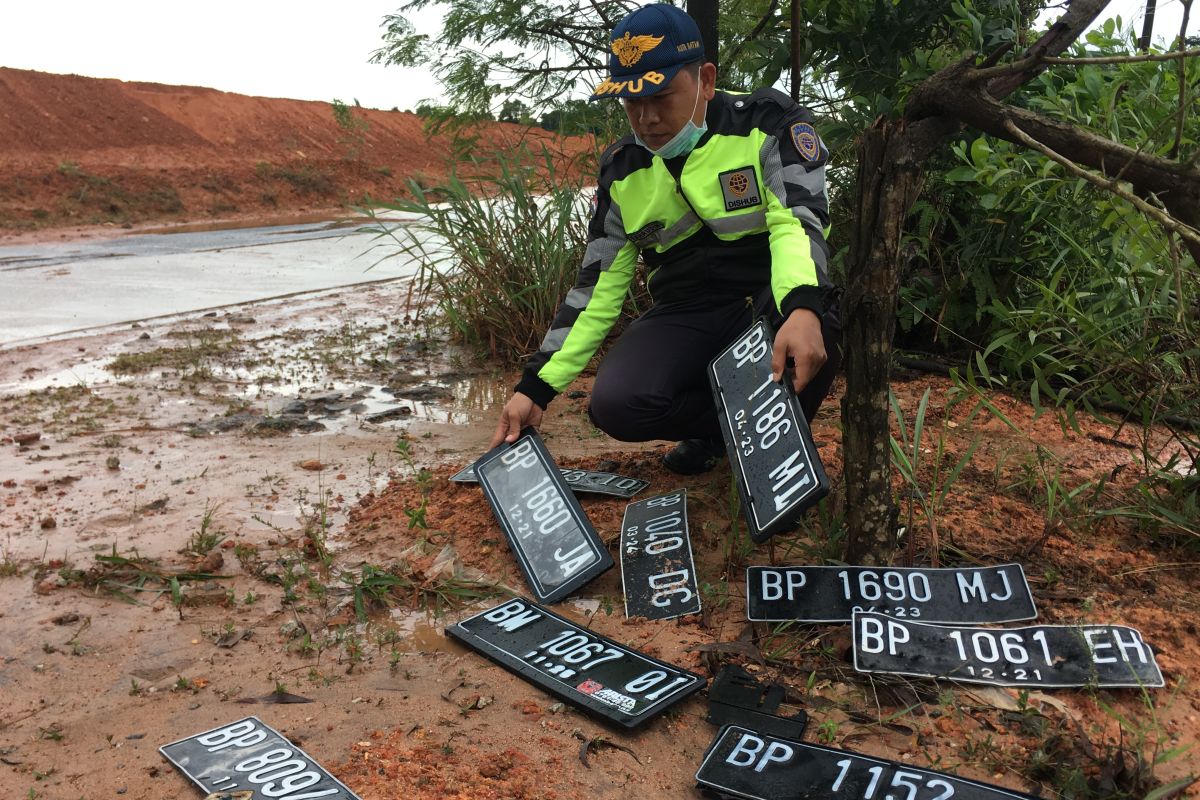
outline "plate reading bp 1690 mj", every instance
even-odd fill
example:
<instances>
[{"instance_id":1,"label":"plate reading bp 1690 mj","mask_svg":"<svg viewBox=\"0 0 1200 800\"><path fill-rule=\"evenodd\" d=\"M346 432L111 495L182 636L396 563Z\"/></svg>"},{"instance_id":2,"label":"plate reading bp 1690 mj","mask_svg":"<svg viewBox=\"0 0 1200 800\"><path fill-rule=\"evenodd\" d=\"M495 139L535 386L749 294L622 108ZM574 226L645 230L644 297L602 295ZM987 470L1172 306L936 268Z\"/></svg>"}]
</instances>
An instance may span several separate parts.
<instances>
[{"instance_id":1,"label":"plate reading bp 1690 mj","mask_svg":"<svg viewBox=\"0 0 1200 800\"><path fill-rule=\"evenodd\" d=\"M622 524L620 559L627 617L641 616L650 619L668 619L699 612L701 608L687 522L687 494L684 490L662 495L627 505Z\"/></svg>"},{"instance_id":2,"label":"plate reading bp 1690 mj","mask_svg":"<svg viewBox=\"0 0 1200 800\"><path fill-rule=\"evenodd\" d=\"M564 480L574 493L586 493L601 494L625 498L630 498L650 485L648 481L608 472L559 468ZM463 483L478 483L474 463L464 468L450 478L450 482Z\"/></svg>"},{"instance_id":3,"label":"plate reading bp 1690 mj","mask_svg":"<svg viewBox=\"0 0 1200 800\"><path fill-rule=\"evenodd\" d=\"M982 568L890 568L801 566L779 567L753 566L747 568L747 618L752 621L850 622L855 611L865 611L942 623L997 623L1036 619L1036 608L1022 568L1018 563Z\"/></svg>"},{"instance_id":4,"label":"plate reading bp 1690 mj","mask_svg":"<svg viewBox=\"0 0 1200 800\"><path fill-rule=\"evenodd\" d=\"M803 511L829 493L829 483L801 408L788 379L779 384L771 380L772 335L764 321L759 320L710 363L709 375L723 435L735 476L751 538L756 543L764 542L774 534L794 527Z\"/></svg>"},{"instance_id":5,"label":"plate reading bp 1690 mj","mask_svg":"<svg viewBox=\"0 0 1200 800\"><path fill-rule=\"evenodd\" d=\"M358 800L358 796L325 770L303 751L255 717L248 717L227 725L162 746L158 750L205 793L252 791L252 800L317 800L321 798Z\"/></svg>"},{"instance_id":6,"label":"plate reading bp 1690 mj","mask_svg":"<svg viewBox=\"0 0 1200 800\"><path fill-rule=\"evenodd\" d=\"M476 464L476 472L486 497L502 527L530 588L540 602L555 603L581 587L612 566L613 560L574 496L567 486L536 431L527 427L515 443L499 447L482 457Z\"/></svg>"},{"instance_id":7,"label":"plate reading bp 1690 mj","mask_svg":"<svg viewBox=\"0 0 1200 800\"><path fill-rule=\"evenodd\" d=\"M853 624L855 669L865 672L881 672L1011 687L1163 687L1164 681L1151 649L1135 628L1113 625L1056 626L1050 625L1003 629L934 625L893 618L873 613L855 613Z\"/></svg>"},{"instance_id":8,"label":"plate reading bp 1690 mj","mask_svg":"<svg viewBox=\"0 0 1200 800\"><path fill-rule=\"evenodd\" d=\"M785 800L789 798L844 798L848 800L1013 800L1032 800L1032 796L939 772L841 750L765 735L744 727L730 725L723 728L710 746L696 775L698 787L722 797L743 798L747 800Z\"/></svg>"},{"instance_id":9,"label":"plate reading bp 1690 mj","mask_svg":"<svg viewBox=\"0 0 1200 800\"><path fill-rule=\"evenodd\" d=\"M634 728L705 685L703 677L645 655L579 626L529 601L515 599L446 628L444 632L554 696L626 728Z\"/></svg>"}]
</instances>

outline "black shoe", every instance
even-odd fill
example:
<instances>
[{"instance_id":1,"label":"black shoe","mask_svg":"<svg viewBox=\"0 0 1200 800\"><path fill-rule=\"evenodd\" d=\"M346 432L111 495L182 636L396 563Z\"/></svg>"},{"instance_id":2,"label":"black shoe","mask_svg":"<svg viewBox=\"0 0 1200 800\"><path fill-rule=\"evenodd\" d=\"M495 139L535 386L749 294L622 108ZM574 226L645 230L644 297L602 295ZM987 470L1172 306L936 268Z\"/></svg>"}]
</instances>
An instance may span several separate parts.
<instances>
[{"instance_id":1,"label":"black shoe","mask_svg":"<svg viewBox=\"0 0 1200 800\"><path fill-rule=\"evenodd\" d=\"M720 439L687 439L680 442L661 458L665 467L676 474L691 475L704 473L715 467L725 455L724 442Z\"/></svg>"}]
</instances>

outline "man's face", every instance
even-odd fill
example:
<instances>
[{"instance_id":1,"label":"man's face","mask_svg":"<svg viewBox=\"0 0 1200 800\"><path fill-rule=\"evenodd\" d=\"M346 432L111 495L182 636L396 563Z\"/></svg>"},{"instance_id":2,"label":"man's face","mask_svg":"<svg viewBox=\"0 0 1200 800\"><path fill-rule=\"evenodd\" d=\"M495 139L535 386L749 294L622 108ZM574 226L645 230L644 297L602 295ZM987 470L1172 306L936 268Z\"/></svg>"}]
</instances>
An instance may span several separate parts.
<instances>
[{"instance_id":1,"label":"man's face","mask_svg":"<svg viewBox=\"0 0 1200 800\"><path fill-rule=\"evenodd\" d=\"M623 98L623 105L632 129L649 146L654 149L660 148L682 129L689 118L698 125L702 121L707 101L712 98L715 84L715 67L709 62L700 67L698 76L694 67L686 67L680 70L667 86L655 94L640 98ZM699 82L699 102L697 102L697 88Z\"/></svg>"}]
</instances>

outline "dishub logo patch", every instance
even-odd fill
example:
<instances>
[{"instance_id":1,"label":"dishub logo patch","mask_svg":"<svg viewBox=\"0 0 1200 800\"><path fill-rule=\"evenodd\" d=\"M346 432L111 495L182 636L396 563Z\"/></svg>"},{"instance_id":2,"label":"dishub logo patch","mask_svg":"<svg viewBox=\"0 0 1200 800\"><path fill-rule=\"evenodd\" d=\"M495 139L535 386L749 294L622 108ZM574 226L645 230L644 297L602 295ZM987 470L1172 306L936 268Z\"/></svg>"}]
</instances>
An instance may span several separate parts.
<instances>
[{"instance_id":1,"label":"dishub logo patch","mask_svg":"<svg viewBox=\"0 0 1200 800\"><path fill-rule=\"evenodd\" d=\"M612 51L617 57L622 67L629 67L635 65L644 55L659 45L664 40L662 36L643 35L633 36L627 31L623 37L614 40L611 44Z\"/></svg>"},{"instance_id":2,"label":"dishub logo patch","mask_svg":"<svg viewBox=\"0 0 1200 800\"><path fill-rule=\"evenodd\" d=\"M747 166L741 168L720 173L719 179L726 211L731 211L761 204L762 200L759 191L754 166Z\"/></svg>"}]
</instances>

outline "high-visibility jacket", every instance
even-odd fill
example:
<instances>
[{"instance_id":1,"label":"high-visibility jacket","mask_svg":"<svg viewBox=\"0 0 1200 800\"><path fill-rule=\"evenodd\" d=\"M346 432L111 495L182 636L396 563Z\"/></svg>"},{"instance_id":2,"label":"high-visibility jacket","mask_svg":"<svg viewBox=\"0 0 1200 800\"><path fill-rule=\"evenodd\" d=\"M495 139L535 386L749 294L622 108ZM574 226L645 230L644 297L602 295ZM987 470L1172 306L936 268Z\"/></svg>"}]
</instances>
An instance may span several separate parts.
<instances>
[{"instance_id":1,"label":"high-visibility jacket","mask_svg":"<svg viewBox=\"0 0 1200 800\"><path fill-rule=\"evenodd\" d=\"M586 251L576 285L567 295L537 353L530 359L516 388L544 407L586 367L619 315L640 255L647 266L647 286L655 304L720 304L753 295L769 284L782 317L801 307L823 314L831 300L825 232L829 222L825 178L828 153L815 130L811 112L774 89L763 89L747 95L717 91L706 112L708 129L689 154L665 161L626 136L604 152Z\"/></svg>"}]
</instances>

